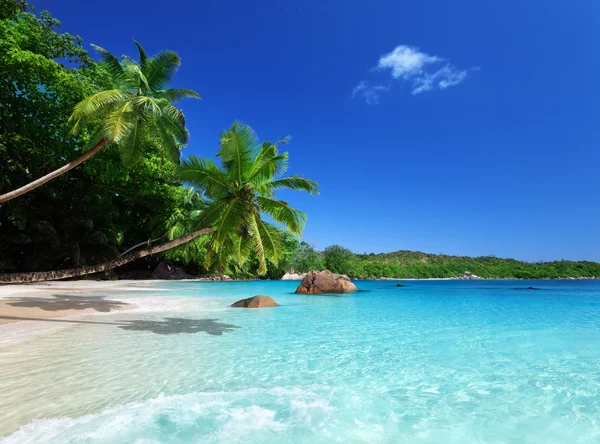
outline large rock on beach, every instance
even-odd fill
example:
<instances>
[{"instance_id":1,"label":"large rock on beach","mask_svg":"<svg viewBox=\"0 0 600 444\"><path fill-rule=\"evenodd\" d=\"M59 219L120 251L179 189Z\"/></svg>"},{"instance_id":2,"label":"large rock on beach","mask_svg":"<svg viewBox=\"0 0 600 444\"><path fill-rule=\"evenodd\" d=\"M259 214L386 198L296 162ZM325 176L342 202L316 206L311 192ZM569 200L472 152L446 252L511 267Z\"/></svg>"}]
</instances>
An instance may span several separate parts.
<instances>
[{"instance_id":1,"label":"large rock on beach","mask_svg":"<svg viewBox=\"0 0 600 444\"><path fill-rule=\"evenodd\" d=\"M231 307L242 308L258 308L275 307L280 305L274 301L271 297L262 295L258 295L253 297L245 299L240 300L231 305Z\"/></svg>"},{"instance_id":2,"label":"large rock on beach","mask_svg":"<svg viewBox=\"0 0 600 444\"><path fill-rule=\"evenodd\" d=\"M299 274L293 273L286 273L282 276L281 280L302 280L306 275L306 273Z\"/></svg>"},{"instance_id":3,"label":"large rock on beach","mask_svg":"<svg viewBox=\"0 0 600 444\"><path fill-rule=\"evenodd\" d=\"M480 277L470 272L467 271L461 275L459 275L454 279L463 280L477 280L481 279Z\"/></svg>"},{"instance_id":4,"label":"large rock on beach","mask_svg":"<svg viewBox=\"0 0 600 444\"><path fill-rule=\"evenodd\" d=\"M351 282L348 276L335 274L327 270L323 271L312 271L308 272L297 289L295 293L304 294L339 293L345 293L357 291L357 287Z\"/></svg>"},{"instance_id":5,"label":"large rock on beach","mask_svg":"<svg viewBox=\"0 0 600 444\"><path fill-rule=\"evenodd\" d=\"M153 279L173 280L186 279L192 279L195 277L183 271L181 268L163 261L161 261L154 270L152 274Z\"/></svg>"},{"instance_id":6,"label":"large rock on beach","mask_svg":"<svg viewBox=\"0 0 600 444\"><path fill-rule=\"evenodd\" d=\"M232 281L233 279L227 275L224 275L220 276L213 276L198 278L198 280L203 281Z\"/></svg>"}]
</instances>

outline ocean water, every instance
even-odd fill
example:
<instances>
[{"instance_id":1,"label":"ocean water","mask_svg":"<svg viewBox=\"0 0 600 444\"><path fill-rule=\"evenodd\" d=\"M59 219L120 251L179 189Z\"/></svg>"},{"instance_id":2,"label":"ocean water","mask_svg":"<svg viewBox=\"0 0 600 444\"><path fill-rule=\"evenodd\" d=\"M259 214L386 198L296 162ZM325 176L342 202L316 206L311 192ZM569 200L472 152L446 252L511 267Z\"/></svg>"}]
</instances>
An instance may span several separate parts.
<instances>
[{"instance_id":1,"label":"ocean water","mask_svg":"<svg viewBox=\"0 0 600 444\"><path fill-rule=\"evenodd\" d=\"M304 296L292 294L298 282L199 283L193 282L156 283L152 290L102 293L109 299L145 305L146 309L83 317L75 323L53 323L53 329L25 342L0 346L0 443L420 443L600 443L600 281L403 281L405 287L396 287L396 281L357 281L360 292L341 296ZM263 310L228 309L234 300L262 293L274 297L282 306Z\"/></svg>"}]
</instances>

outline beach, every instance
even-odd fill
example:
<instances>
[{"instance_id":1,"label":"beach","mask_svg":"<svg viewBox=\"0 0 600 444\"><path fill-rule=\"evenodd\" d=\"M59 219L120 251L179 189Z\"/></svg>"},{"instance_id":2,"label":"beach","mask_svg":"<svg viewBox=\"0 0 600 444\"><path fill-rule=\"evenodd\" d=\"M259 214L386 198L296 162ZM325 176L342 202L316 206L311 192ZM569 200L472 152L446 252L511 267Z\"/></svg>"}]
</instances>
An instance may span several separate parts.
<instances>
[{"instance_id":1,"label":"beach","mask_svg":"<svg viewBox=\"0 0 600 444\"><path fill-rule=\"evenodd\" d=\"M73 281L69 282L49 282L32 284L6 285L0 286L0 325L21 321L42 321L46 319L69 317L85 314L96 313L108 313L117 311L135 309L135 305L121 301L106 300L105 297L95 293L117 289L138 288L148 284L143 281L100 282L96 281Z\"/></svg>"},{"instance_id":2,"label":"beach","mask_svg":"<svg viewBox=\"0 0 600 444\"><path fill-rule=\"evenodd\" d=\"M107 320L120 313L140 314L167 311L177 306L181 301L177 298L159 298L163 290L161 281L146 280L95 281L89 280L59 281L30 284L0 285L0 347L28 340L31 336L75 326L85 322L96 322L103 319ZM139 297L142 295L152 295L152 297Z\"/></svg>"},{"instance_id":3,"label":"beach","mask_svg":"<svg viewBox=\"0 0 600 444\"><path fill-rule=\"evenodd\" d=\"M2 287L3 316L36 319L0 325L0 443L55 443L186 442L233 443L240 442L396 442L401 439L407 442L597 442L600 436L597 420L600 398L597 382L599 307L600 282L592 281L403 281L404 287L385 281L356 281L359 292L338 296L295 295L296 282L274 281L225 282L167 281L92 281ZM258 294L273 296L279 307L253 310L229 307L236 300ZM48 310L47 301L62 309Z\"/></svg>"}]
</instances>

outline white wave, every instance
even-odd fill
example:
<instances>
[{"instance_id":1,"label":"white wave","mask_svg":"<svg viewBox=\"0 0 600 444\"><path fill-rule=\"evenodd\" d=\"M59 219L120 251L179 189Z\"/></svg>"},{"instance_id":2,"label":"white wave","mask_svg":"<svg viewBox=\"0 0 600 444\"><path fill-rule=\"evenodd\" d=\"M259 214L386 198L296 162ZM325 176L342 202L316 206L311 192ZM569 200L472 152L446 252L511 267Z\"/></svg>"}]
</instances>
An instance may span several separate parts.
<instances>
[{"instance_id":1,"label":"white wave","mask_svg":"<svg viewBox=\"0 0 600 444\"><path fill-rule=\"evenodd\" d=\"M130 403L106 409L100 412L76 418L69 417L34 420L10 435L0 439L1 444L48 443L118 443L127 442L148 443L171 442L221 442L225 443L267 441L277 441L277 436L284 436L290 428L310 430L322 427L327 423L321 416L335 410L329 404L328 399L316 391L327 391L326 386L311 391L295 388L251 389L234 392L213 392L166 396L162 395L146 401Z\"/></svg>"}]
</instances>

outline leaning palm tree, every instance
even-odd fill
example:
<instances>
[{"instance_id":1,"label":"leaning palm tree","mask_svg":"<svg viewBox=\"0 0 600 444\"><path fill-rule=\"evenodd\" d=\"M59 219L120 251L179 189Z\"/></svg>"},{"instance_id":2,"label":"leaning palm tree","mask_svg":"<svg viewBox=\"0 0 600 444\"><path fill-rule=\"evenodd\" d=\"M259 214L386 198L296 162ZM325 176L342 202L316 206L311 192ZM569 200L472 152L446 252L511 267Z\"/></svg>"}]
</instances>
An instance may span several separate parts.
<instances>
[{"instance_id":1,"label":"leaning palm tree","mask_svg":"<svg viewBox=\"0 0 600 444\"><path fill-rule=\"evenodd\" d=\"M281 177L288 167L288 152L279 153L277 143L265 142L259 143L256 133L245 123L235 122L231 128L221 134L219 156L223 166L219 166L210 159L193 156L182 162L180 179L200 190L211 202L198 218L198 227L215 227L210 239L205 265L208 269L214 263L220 270L226 270L232 261L241 268L253 251L257 255L259 264L258 273L263 276L267 271L267 260L276 265L281 255L281 234L277 227L263 219L263 214L295 233L301 234L306 220L306 215L290 206L287 202L275 199L275 191L284 188L307 191L312 194L318 193L318 184L301 176ZM286 143L288 139L282 139L279 143Z\"/></svg>"},{"instance_id":2,"label":"leaning palm tree","mask_svg":"<svg viewBox=\"0 0 600 444\"><path fill-rule=\"evenodd\" d=\"M161 147L166 154L179 161L179 148L187 143L188 137L183 113L172 103L185 98L200 98L197 92L187 89L168 89L169 84L173 75L181 63L177 53L170 51L164 51L153 57L148 57L140 44L135 42L138 48L139 63L127 58L121 63L116 57L101 47L95 46L116 88L95 93L78 103L69 120L74 137L84 129L94 128L90 149L76 159L48 174L20 188L0 196L0 204L24 194L65 173L97 154L107 143L115 143L119 147L123 161L127 164L133 163L142 153L143 144L149 141Z\"/></svg>"},{"instance_id":3,"label":"leaning palm tree","mask_svg":"<svg viewBox=\"0 0 600 444\"><path fill-rule=\"evenodd\" d=\"M55 271L22 273L0 274L0 283L30 282L75 277L112 269L137 259L177 247L206 234L210 234L206 266L216 265L223 270L233 261L242 266L254 250L259 260L259 275L267 272L267 259L276 265L280 254L280 234L274 225L262 219L263 213L295 233L301 233L307 218L305 214L289 206L287 202L275 199L275 191L284 188L307 191L312 194L318 193L318 186L315 182L296 175L284 178L280 177L287 170L288 152L278 153L277 143L265 142L259 143L256 134L248 125L236 121L231 128L222 133L219 153L222 163L221 167L208 158L191 157L182 163L181 178L201 191L208 201L201 199L191 191L182 210L164 224L165 234L146 243L148 248L130 253L100 264ZM150 244L164 238L169 241L149 247ZM191 209L190 202L196 207ZM133 249L142 246L138 244Z\"/></svg>"}]
</instances>

